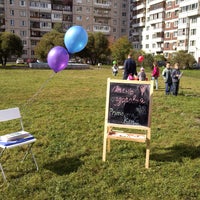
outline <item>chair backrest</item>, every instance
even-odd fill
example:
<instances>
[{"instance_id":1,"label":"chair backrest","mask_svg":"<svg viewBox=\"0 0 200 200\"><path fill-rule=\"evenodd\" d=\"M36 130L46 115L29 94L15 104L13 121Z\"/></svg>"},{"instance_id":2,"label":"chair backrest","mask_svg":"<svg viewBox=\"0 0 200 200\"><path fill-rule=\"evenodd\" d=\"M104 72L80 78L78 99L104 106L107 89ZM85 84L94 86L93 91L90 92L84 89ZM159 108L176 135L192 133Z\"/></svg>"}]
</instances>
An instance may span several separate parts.
<instances>
[{"instance_id":1,"label":"chair backrest","mask_svg":"<svg viewBox=\"0 0 200 200\"><path fill-rule=\"evenodd\" d=\"M22 121L22 117L20 113L20 111L18 107L14 107L16 108L11 108L0 110L0 122L4 122L12 120L16 120L19 119L20 123L21 130L24 130L23 122Z\"/></svg>"},{"instance_id":2,"label":"chair backrest","mask_svg":"<svg viewBox=\"0 0 200 200\"><path fill-rule=\"evenodd\" d=\"M12 120L21 118L21 116L20 111L18 107L14 108L12 108L1 110L0 111L0 122Z\"/></svg>"}]
</instances>

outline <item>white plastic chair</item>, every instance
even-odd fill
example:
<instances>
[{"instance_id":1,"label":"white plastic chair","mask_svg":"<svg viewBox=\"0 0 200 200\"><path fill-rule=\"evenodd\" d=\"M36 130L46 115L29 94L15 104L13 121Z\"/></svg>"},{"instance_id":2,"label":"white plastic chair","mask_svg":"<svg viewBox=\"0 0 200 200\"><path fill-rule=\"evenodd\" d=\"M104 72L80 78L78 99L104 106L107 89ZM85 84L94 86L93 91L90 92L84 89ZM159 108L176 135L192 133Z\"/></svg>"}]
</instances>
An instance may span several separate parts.
<instances>
[{"instance_id":1,"label":"white plastic chair","mask_svg":"<svg viewBox=\"0 0 200 200\"><path fill-rule=\"evenodd\" d=\"M0 111L0 122L4 122L18 119L20 123L20 126L21 130L13 133L5 133L5 135L1 135L0 138L0 167L4 181L6 181L6 176L4 172L2 164L1 159L5 150L17 147L24 145L27 145L26 151L22 161L24 161L29 153L31 154L37 170L38 172L38 165L35 158L34 154L32 152L32 146L36 140L33 135L32 135L28 132L24 131L24 128L20 111L18 107L14 108L12 108L1 110Z\"/></svg>"}]
</instances>

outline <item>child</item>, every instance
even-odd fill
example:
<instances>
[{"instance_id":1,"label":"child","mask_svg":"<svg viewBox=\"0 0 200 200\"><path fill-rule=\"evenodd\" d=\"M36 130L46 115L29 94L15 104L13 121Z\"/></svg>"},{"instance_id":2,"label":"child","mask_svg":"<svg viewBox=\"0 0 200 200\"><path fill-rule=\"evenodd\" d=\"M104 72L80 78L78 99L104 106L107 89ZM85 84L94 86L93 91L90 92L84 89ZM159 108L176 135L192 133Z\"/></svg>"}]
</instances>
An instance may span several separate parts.
<instances>
[{"instance_id":1,"label":"child","mask_svg":"<svg viewBox=\"0 0 200 200\"><path fill-rule=\"evenodd\" d=\"M116 76L118 73L118 69L117 62L115 61L113 61L113 65L112 70L113 75Z\"/></svg>"},{"instance_id":2,"label":"child","mask_svg":"<svg viewBox=\"0 0 200 200\"><path fill-rule=\"evenodd\" d=\"M134 76L133 78L132 74L129 74L127 80L134 80Z\"/></svg>"},{"instance_id":3,"label":"child","mask_svg":"<svg viewBox=\"0 0 200 200\"><path fill-rule=\"evenodd\" d=\"M159 72L159 68L156 61L153 62L152 76L152 80L154 80L154 82L156 90L158 90L158 82Z\"/></svg>"},{"instance_id":4,"label":"child","mask_svg":"<svg viewBox=\"0 0 200 200\"><path fill-rule=\"evenodd\" d=\"M145 71L143 67L141 67L140 70L139 74L138 72L138 77L139 81L145 81L146 79L146 75Z\"/></svg>"},{"instance_id":5,"label":"child","mask_svg":"<svg viewBox=\"0 0 200 200\"><path fill-rule=\"evenodd\" d=\"M179 63L175 63L174 66L174 68L172 72L172 79L173 91L173 95L177 96L178 94L180 79L182 75L182 74L179 68Z\"/></svg>"},{"instance_id":6,"label":"child","mask_svg":"<svg viewBox=\"0 0 200 200\"><path fill-rule=\"evenodd\" d=\"M170 62L168 62L167 61L166 66L162 72L162 74L165 84L165 94L167 95L171 94L169 93L172 92L172 76L171 78L172 71L170 66Z\"/></svg>"}]
</instances>

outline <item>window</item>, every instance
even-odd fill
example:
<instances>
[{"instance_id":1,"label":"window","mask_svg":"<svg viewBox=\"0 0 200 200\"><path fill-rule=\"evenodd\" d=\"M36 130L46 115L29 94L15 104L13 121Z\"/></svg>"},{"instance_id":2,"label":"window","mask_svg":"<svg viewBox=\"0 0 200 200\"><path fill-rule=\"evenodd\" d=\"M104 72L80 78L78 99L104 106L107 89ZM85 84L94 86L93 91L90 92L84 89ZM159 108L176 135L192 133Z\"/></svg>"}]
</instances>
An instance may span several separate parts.
<instances>
[{"instance_id":1,"label":"window","mask_svg":"<svg viewBox=\"0 0 200 200\"><path fill-rule=\"evenodd\" d=\"M122 23L122 25L126 25L126 21L123 20Z\"/></svg>"},{"instance_id":2,"label":"window","mask_svg":"<svg viewBox=\"0 0 200 200\"><path fill-rule=\"evenodd\" d=\"M23 46L26 46L27 45L27 41L26 40L22 40Z\"/></svg>"},{"instance_id":3,"label":"window","mask_svg":"<svg viewBox=\"0 0 200 200\"><path fill-rule=\"evenodd\" d=\"M90 8L87 7L86 10L87 13L90 13Z\"/></svg>"},{"instance_id":4,"label":"window","mask_svg":"<svg viewBox=\"0 0 200 200\"><path fill-rule=\"evenodd\" d=\"M166 28L170 28L170 22L166 22L166 26L165 24Z\"/></svg>"},{"instance_id":5,"label":"window","mask_svg":"<svg viewBox=\"0 0 200 200\"><path fill-rule=\"evenodd\" d=\"M121 29L121 33L126 33L126 29Z\"/></svg>"},{"instance_id":6,"label":"window","mask_svg":"<svg viewBox=\"0 0 200 200\"><path fill-rule=\"evenodd\" d=\"M10 26L14 26L14 20L12 18L10 21Z\"/></svg>"},{"instance_id":7,"label":"window","mask_svg":"<svg viewBox=\"0 0 200 200\"><path fill-rule=\"evenodd\" d=\"M20 36L24 36L22 37L27 36L27 32L25 31L20 31Z\"/></svg>"},{"instance_id":8,"label":"window","mask_svg":"<svg viewBox=\"0 0 200 200\"><path fill-rule=\"evenodd\" d=\"M126 16L126 13L124 12L122 12L122 16Z\"/></svg>"},{"instance_id":9,"label":"window","mask_svg":"<svg viewBox=\"0 0 200 200\"><path fill-rule=\"evenodd\" d=\"M53 17L55 19L62 19L62 14L54 14Z\"/></svg>"},{"instance_id":10,"label":"window","mask_svg":"<svg viewBox=\"0 0 200 200\"><path fill-rule=\"evenodd\" d=\"M167 7L171 7L172 6L172 2L170 1L168 2L167 3Z\"/></svg>"},{"instance_id":11,"label":"window","mask_svg":"<svg viewBox=\"0 0 200 200\"><path fill-rule=\"evenodd\" d=\"M20 0L20 6L26 6L26 2L22 0L21 2Z\"/></svg>"},{"instance_id":12,"label":"window","mask_svg":"<svg viewBox=\"0 0 200 200\"><path fill-rule=\"evenodd\" d=\"M37 45L37 40L31 40L31 45L33 46Z\"/></svg>"},{"instance_id":13,"label":"window","mask_svg":"<svg viewBox=\"0 0 200 200\"><path fill-rule=\"evenodd\" d=\"M113 25L117 25L117 20L113 20Z\"/></svg>"},{"instance_id":14,"label":"window","mask_svg":"<svg viewBox=\"0 0 200 200\"><path fill-rule=\"evenodd\" d=\"M27 55L27 50L23 50L23 54L26 55Z\"/></svg>"},{"instance_id":15,"label":"window","mask_svg":"<svg viewBox=\"0 0 200 200\"><path fill-rule=\"evenodd\" d=\"M166 32L165 35L166 38L170 38L170 33L168 32Z\"/></svg>"},{"instance_id":16,"label":"window","mask_svg":"<svg viewBox=\"0 0 200 200\"><path fill-rule=\"evenodd\" d=\"M178 27L178 21L175 21L174 23L174 27Z\"/></svg>"},{"instance_id":17,"label":"window","mask_svg":"<svg viewBox=\"0 0 200 200\"><path fill-rule=\"evenodd\" d=\"M164 57L168 58L169 54L170 53L164 53Z\"/></svg>"},{"instance_id":18,"label":"window","mask_svg":"<svg viewBox=\"0 0 200 200\"><path fill-rule=\"evenodd\" d=\"M197 18L191 18L191 23L197 23Z\"/></svg>"},{"instance_id":19,"label":"window","mask_svg":"<svg viewBox=\"0 0 200 200\"><path fill-rule=\"evenodd\" d=\"M176 0L175 3L177 6L179 4L179 0Z\"/></svg>"},{"instance_id":20,"label":"window","mask_svg":"<svg viewBox=\"0 0 200 200\"><path fill-rule=\"evenodd\" d=\"M21 17L26 17L26 11L20 11L20 13L19 13Z\"/></svg>"},{"instance_id":21,"label":"window","mask_svg":"<svg viewBox=\"0 0 200 200\"><path fill-rule=\"evenodd\" d=\"M14 16L14 10L10 10L10 15L13 16Z\"/></svg>"},{"instance_id":22,"label":"window","mask_svg":"<svg viewBox=\"0 0 200 200\"><path fill-rule=\"evenodd\" d=\"M78 21L82 21L82 16L77 16L76 19Z\"/></svg>"},{"instance_id":23,"label":"window","mask_svg":"<svg viewBox=\"0 0 200 200\"><path fill-rule=\"evenodd\" d=\"M174 31L173 33L173 37L177 37L178 34L177 31Z\"/></svg>"},{"instance_id":24,"label":"window","mask_svg":"<svg viewBox=\"0 0 200 200\"><path fill-rule=\"evenodd\" d=\"M79 12L82 12L82 7L77 7L77 9L75 9Z\"/></svg>"},{"instance_id":25,"label":"window","mask_svg":"<svg viewBox=\"0 0 200 200\"><path fill-rule=\"evenodd\" d=\"M21 26L26 26L26 21L21 21Z\"/></svg>"},{"instance_id":26,"label":"window","mask_svg":"<svg viewBox=\"0 0 200 200\"><path fill-rule=\"evenodd\" d=\"M195 46L195 40L191 40L190 42L190 46Z\"/></svg>"},{"instance_id":27,"label":"window","mask_svg":"<svg viewBox=\"0 0 200 200\"><path fill-rule=\"evenodd\" d=\"M170 44L169 43L165 43L165 47L168 48L169 48Z\"/></svg>"},{"instance_id":28,"label":"window","mask_svg":"<svg viewBox=\"0 0 200 200\"><path fill-rule=\"evenodd\" d=\"M13 5L14 4L14 0L10 0L10 5Z\"/></svg>"},{"instance_id":29,"label":"window","mask_svg":"<svg viewBox=\"0 0 200 200\"><path fill-rule=\"evenodd\" d=\"M191 29L191 35L196 35L196 29Z\"/></svg>"},{"instance_id":30,"label":"window","mask_svg":"<svg viewBox=\"0 0 200 200\"><path fill-rule=\"evenodd\" d=\"M171 12L167 12L166 14L167 18L171 18Z\"/></svg>"},{"instance_id":31,"label":"window","mask_svg":"<svg viewBox=\"0 0 200 200\"><path fill-rule=\"evenodd\" d=\"M179 11L177 10L175 10L175 16L178 17Z\"/></svg>"}]
</instances>

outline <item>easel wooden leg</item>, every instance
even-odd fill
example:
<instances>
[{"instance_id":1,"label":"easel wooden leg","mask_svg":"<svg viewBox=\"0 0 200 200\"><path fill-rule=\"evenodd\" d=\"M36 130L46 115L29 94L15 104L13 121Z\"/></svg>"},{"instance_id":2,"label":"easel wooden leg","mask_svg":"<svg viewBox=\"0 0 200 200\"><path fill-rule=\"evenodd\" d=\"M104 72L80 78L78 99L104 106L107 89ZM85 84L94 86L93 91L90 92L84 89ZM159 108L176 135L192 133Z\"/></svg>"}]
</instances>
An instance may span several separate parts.
<instances>
[{"instance_id":1,"label":"easel wooden leg","mask_svg":"<svg viewBox=\"0 0 200 200\"><path fill-rule=\"evenodd\" d=\"M105 161L106 161L106 153L107 139L107 134L105 131L104 135L103 148L103 153L102 160Z\"/></svg>"},{"instance_id":2,"label":"easel wooden leg","mask_svg":"<svg viewBox=\"0 0 200 200\"><path fill-rule=\"evenodd\" d=\"M147 168L148 170L149 166L149 161L150 153L150 149L148 145L147 146L146 151L146 155L145 168Z\"/></svg>"},{"instance_id":3,"label":"easel wooden leg","mask_svg":"<svg viewBox=\"0 0 200 200\"><path fill-rule=\"evenodd\" d=\"M145 168L149 169L147 168L149 168L149 164L150 152L150 137L151 133L150 128L147 132L146 145L146 155Z\"/></svg>"}]
</instances>

